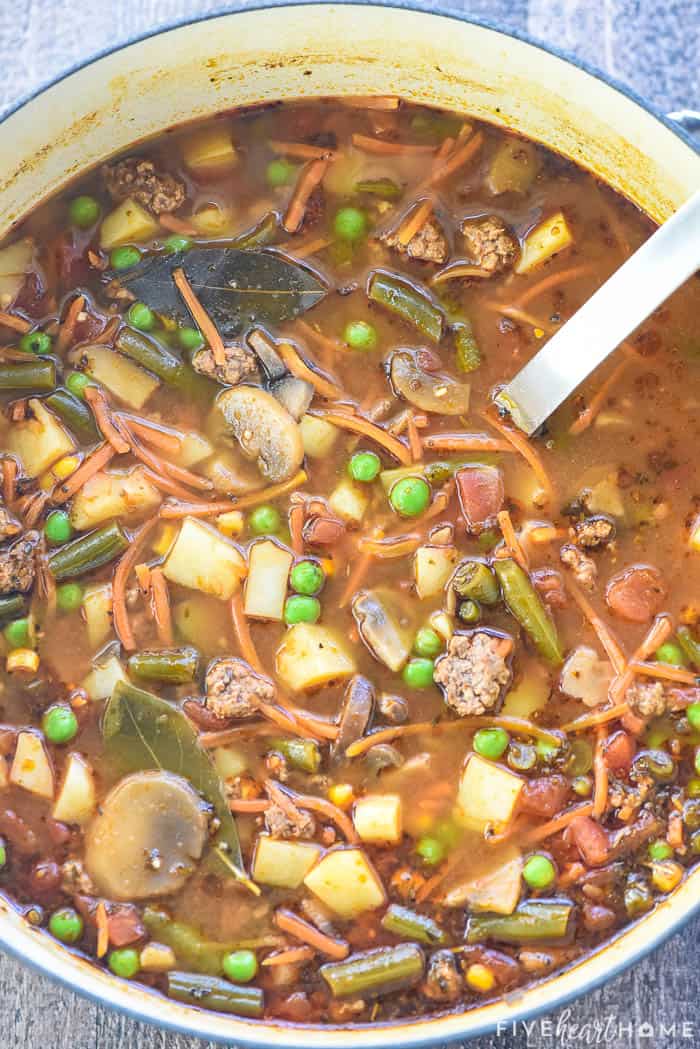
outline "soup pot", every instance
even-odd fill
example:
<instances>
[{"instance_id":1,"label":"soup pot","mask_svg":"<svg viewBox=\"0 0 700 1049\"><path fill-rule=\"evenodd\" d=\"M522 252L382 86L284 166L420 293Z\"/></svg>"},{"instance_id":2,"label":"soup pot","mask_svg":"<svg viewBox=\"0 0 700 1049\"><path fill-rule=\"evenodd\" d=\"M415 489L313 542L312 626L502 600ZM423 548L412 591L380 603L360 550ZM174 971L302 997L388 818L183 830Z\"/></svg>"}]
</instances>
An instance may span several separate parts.
<instances>
[{"instance_id":1,"label":"soup pot","mask_svg":"<svg viewBox=\"0 0 700 1049\"><path fill-rule=\"evenodd\" d=\"M661 223L700 185L700 155L679 127L650 112L641 101L582 66L526 40L453 15L386 6L347 3L286 6L238 12L172 28L96 58L22 104L0 126L0 234L4 234L33 207L80 172L146 136L223 109L278 99L335 95L398 94L414 102L447 107L520 132L588 168ZM627 928L602 949L560 974L466 1014L362 1028L362 1033L249 1021L196 1010L116 979L58 945L0 901L0 946L75 990L145 1021L211 1039L270 1049L344 1049L359 1037L364 1047L441 1045L507 1026L556 1007L612 978L680 928L700 906L700 869L643 920Z\"/></svg>"}]
</instances>

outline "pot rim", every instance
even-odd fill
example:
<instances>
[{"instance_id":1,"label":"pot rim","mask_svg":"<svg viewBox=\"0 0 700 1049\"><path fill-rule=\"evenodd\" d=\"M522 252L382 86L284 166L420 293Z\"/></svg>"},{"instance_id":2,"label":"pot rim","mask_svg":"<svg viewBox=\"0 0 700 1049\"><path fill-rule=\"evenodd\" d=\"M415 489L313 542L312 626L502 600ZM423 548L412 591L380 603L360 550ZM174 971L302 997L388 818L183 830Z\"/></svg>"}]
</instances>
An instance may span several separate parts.
<instances>
[{"instance_id":1,"label":"pot rim","mask_svg":"<svg viewBox=\"0 0 700 1049\"><path fill-rule=\"evenodd\" d=\"M344 1049L350 1039L361 1038L364 1049L384 1049L397 1044L410 1049L452 1044L489 1034L515 1030L522 1023L554 1011L600 987L656 950L700 912L700 894L691 892L700 877L698 870L670 897L660 902L651 914L626 927L591 956L585 956L560 973L543 978L525 990L462 1013L448 1013L432 1018L341 1027L257 1021L191 1008L136 985L119 980L48 938L43 932L29 925L16 908L0 899L0 946L15 958L59 984L100 1005L105 1005L135 1020L155 1025L165 1030L258 1049ZM468 17L459 11L439 5L428 9L422 0L282 0L278 3L255 0L244 8L225 6L198 17L171 20L100 50L41 83L0 114L0 124L64 80L114 54L158 36L215 19L282 8L325 7L385 8L452 20L481 28L539 49L575 67L625 97L664 126L696 154L700 155L700 143L681 125L657 109L633 89L565 49L550 45L529 33L505 28L487 19ZM656 916L658 931L626 950L624 940ZM562 990L578 967L584 972L584 979ZM589 960L604 957L610 962L589 973ZM494 1011L507 1005L508 1013L502 1018ZM538 1001L528 1005L528 999L539 990Z\"/></svg>"}]
</instances>

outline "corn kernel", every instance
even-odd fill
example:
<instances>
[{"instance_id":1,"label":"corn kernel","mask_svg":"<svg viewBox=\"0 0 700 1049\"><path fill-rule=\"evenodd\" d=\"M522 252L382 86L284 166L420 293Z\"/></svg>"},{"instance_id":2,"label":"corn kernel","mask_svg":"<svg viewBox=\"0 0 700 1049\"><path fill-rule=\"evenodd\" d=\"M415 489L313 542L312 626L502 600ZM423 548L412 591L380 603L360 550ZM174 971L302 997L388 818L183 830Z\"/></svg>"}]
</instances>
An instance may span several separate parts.
<instances>
[{"instance_id":1,"label":"corn kernel","mask_svg":"<svg viewBox=\"0 0 700 1049\"><path fill-rule=\"evenodd\" d=\"M39 488L44 491L49 491L54 487L56 480L50 470L39 476Z\"/></svg>"},{"instance_id":2,"label":"corn kernel","mask_svg":"<svg viewBox=\"0 0 700 1049\"><path fill-rule=\"evenodd\" d=\"M155 942L151 942L144 947L140 954L140 965L143 970L153 972L165 972L176 968L176 958L172 949L165 945Z\"/></svg>"},{"instance_id":3,"label":"corn kernel","mask_svg":"<svg viewBox=\"0 0 700 1049\"><path fill-rule=\"evenodd\" d=\"M333 558L328 557L326 558L321 558L319 562L327 578L332 578L336 572L336 565Z\"/></svg>"},{"instance_id":4,"label":"corn kernel","mask_svg":"<svg viewBox=\"0 0 700 1049\"><path fill-rule=\"evenodd\" d=\"M239 535L243 531L244 525L244 514L240 511L234 510L218 515L216 519L217 528L226 536L230 538Z\"/></svg>"},{"instance_id":5,"label":"corn kernel","mask_svg":"<svg viewBox=\"0 0 700 1049\"><path fill-rule=\"evenodd\" d=\"M339 808L345 810L350 808L354 801L354 793L352 785L348 783L339 783L331 786L328 791L328 797L331 802Z\"/></svg>"},{"instance_id":6,"label":"corn kernel","mask_svg":"<svg viewBox=\"0 0 700 1049\"><path fill-rule=\"evenodd\" d=\"M471 989L479 993L487 993L492 990L495 984L495 978L491 969L480 963L475 963L470 965L466 973L466 982Z\"/></svg>"},{"instance_id":7,"label":"corn kernel","mask_svg":"<svg viewBox=\"0 0 700 1049\"><path fill-rule=\"evenodd\" d=\"M39 669L40 659L38 653L32 649L24 648L18 648L13 650L8 654L6 664L7 672L24 671L35 673Z\"/></svg>"},{"instance_id":8,"label":"corn kernel","mask_svg":"<svg viewBox=\"0 0 700 1049\"><path fill-rule=\"evenodd\" d=\"M64 457L54 464L51 471L54 477L58 481L63 481L73 474L79 466L81 461L80 456L73 454Z\"/></svg>"},{"instance_id":9,"label":"corn kernel","mask_svg":"<svg viewBox=\"0 0 700 1049\"><path fill-rule=\"evenodd\" d=\"M652 881L654 886L658 891L666 893L674 890L683 878L684 868L677 862L669 859L656 862L652 864Z\"/></svg>"},{"instance_id":10,"label":"corn kernel","mask_svg":"<svg viewBox=\"0 0 700 1049\"><path fill-rule=\"evenodd\" d=\"M436 611L430 617L430 623L433 628L445 641L449 641L454 632L454 626L452 618L445 611Z\"/></svg>"},{"instance_id":11,"label":"corn kernel","mask_svg":"<svg viewBox=\"0 0 700 1049\"><path fill-rule=\"evenodd\" d=\"M173 524L169 523L165 523L160 526L152 545L153 551L160 556L165 556L173 542L177 533L177 527Z\"/></svg>"}]
</instances>

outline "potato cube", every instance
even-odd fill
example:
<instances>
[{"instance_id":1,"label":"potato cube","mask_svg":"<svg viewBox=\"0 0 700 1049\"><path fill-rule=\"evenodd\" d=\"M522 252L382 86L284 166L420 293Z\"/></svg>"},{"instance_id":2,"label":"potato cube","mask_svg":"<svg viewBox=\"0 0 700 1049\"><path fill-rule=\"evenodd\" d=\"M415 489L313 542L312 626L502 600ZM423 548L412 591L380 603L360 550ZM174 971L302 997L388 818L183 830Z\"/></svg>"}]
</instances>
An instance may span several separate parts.
<instances>
[{"instance_id":1,"label":"potato cube","mask_svg":"<svg viewBox=\"0 0 700 1049\"><path fill-rule=\"evenodd\" d=\"M512 914L520 899L523 862L521 852L515 845L507 843L490 851L478 858L471 868L467 880L457 880L447 886L444 901L447 906L456 907L467 904L470 909L477 911L488 911L501 914Z\"/></svg>"},{"instance_id":2,"label":"potato cube","mask_svg":"<svg viewBox=\"0 0 700 1049\"><path fill-rule=\"evenodd\" d=\"M30 399L29 404L31 416L12 425L8 433L7 440L8 449L20 459L27 475L33 478L41 475L60 459L72 452L74 448L73 440L54 415L37 399Z\"/></svg>"},{"instance_id":3,"label":"potato cube","mask_svg":"<svg viewBox=\"0 0 700 1049\"><path fill-rule=\"evenodd\" d=\"M214 528L194 518L188 518L184 520L179 533L169 552L163 567L164 574L169 581L213 596L228 601L236 591L246 574L246 563L240 551Z\"/></svg>"},{"instance_id":4,"label":"potato cube","mask_svg":"<svg viewBox=\"0 0 700 1049\"><path fill-rule=\"evenodd\" d=\"M188 135L182 142L183 157L186 167L196 176L218 177L235 168L238 161L237 153L233 144L229 125L222 122Z\"/></svg>"},{"instance_id":5,"label":"potato cube","mask_svg":"<svg viewBox=\"0 0 700 1049\"><path fill-rule=\"evenodd\" d=\"M332 681L344 680L355 672L355 662L344 641L332 631L318 624L298 623L288 630L276 654L276 670L285 685L294 691L311 690Z\"/></svg>"},{"instance_id":6,"label":"potato cube","mask_svg":"<svg viewBox=\"0 0 700 1049\"><path fill-rule=\"evenodd\" d=\"M321 846L313 842L289 841L272 838L268 835L260 834L257 840L252 868L252 879L259 883L281 888L296 889L301 885L309 872L317 862L323 851Z\"/></svg>"},{"instance_id":7,"label":"potato cube","mask_svg":"<svg viewBox=\"0 0 700 1049\"><path fill-rule=\"evenodd\" d=\"M141 410L149 398L161 383L158 379L125 357L105 346L97 345L90 345L73 352L69 356L71 363L78 366L92 378L104 386L119 399L135 410Z\"/></svg>"},{"instance_id":8,"label":"potato cube","mask_svg":"<svg viewBox=\"0 0 700 1049\"><path fill-rule=\"evenodd\" d=\"M336 847L327 852L304 879L305 886L336 914L345 919L351 919L382 906L386 900L386 894L380 879L363 850L353 847Z\"/></svg>"},{"instance_id":9,"label":"potato cube","mask_svg":"<svg viewBox=\"0 0 700 1049\"><path fill-rule=\"evenodd\" d=\"M96 702L110 698L115 687L118 682L127 680L122 666L117 656L112 656L102 662L96 663L81 684L91 700Z\"/></svg>"},{"instance_id":10,"label":"potato cube","mask_svg":"<svg viewBox=\"0 0 700 1049\"><path fill-rule=\"evenodd\" d=\"M573 241L573 237L563 213L559 211L542 222L529 233L523 242L521 256L515 267L515 272L519 274L528 273L546 261L551 257L569 246Z\"/></svg>"},{"instance_id":11,"label":"potato cube","mask_svg":"<svg viewBox=\"0 0 700 1049\"><path fill-rule=\"evenodd\" d=\"M323 419L308 415L303 415L299 425L305 454L311 458L324 458L331 452L339 434L339 429Z\"/></svg>"},{"instance_id":12,"label":"potato cube","mask_svg":"<svg viewBox=\"0 0 700 1049\"><path fill-rule=\"evenodd\" d=\"M110 583L92 585L86 589L83 596L83 613L85 618L89 645L92 651L97 651L113 633L112 606L112 588Z\"/></svg>"},{"instance_id":13,"label":"potato cube","mask_svg":"<svg viewBox=\"0 0 700 1049\"><path fill-rule=\"evenodd\" d=\"M52 766L44 745L43 739L38 733L31 731L23 731L18 734L15 753L10 772L10 783L46 799L52 799L54 794L54 775Z\"/></svg>"},{"instance_id":14,"label":"potato cube","mask_svg":"<svg viewBox=\"0 0 700 1049\"><path fill-rule=\"evenodd\" d=\"M330 495L328 500L330 508L336 515L347 523L357 525L361 523L369 503L369 495L361 486L356 484L349 478L343 478L338 484Z\"/></svg>"},{"instance_id":15,"label":"potato cube","mask_svg":"<svg viewBox=\"0 0 700 1049\"><path fill-rule=\"evenodd\" d=\"M400 796L396 794L384 794L382 795L367 795L358 799L354 804L353 822L359 837L366 842L394 844L400 842L402 835L402 804Z\"/></svg>"},{"instance_id":16,"label":"potato cube","mask_svg":"<svg viewBox=\"0 0 700 1049\"><path fill-rule=\"evenodd\" d=\"M136 201L128 197L103 219L100 230L100 248L108 251L119 245L147 240L155 236L159 229L159 225L155 218Z\"/></svg>"},{"instance_id":17,"label":"potato cube","mask_svg":"<svg viewBox=\"0 0 700 1049\"><path fill-rule=\"evenodd\" d=\"M91 819L96 807L96 796L94 780L91 769L82 755L74 752L69 755L62 784L52 811L52 818L62 822L83 825Z\"/></svg>"},{"instance_id":18,"label":"potato cube","mask_svg":"<svg viewBox=\"0 0 700 1049\"><path fill-rule=\"evenodd\" d=\"M287 594L289 574L294 557L291 552L272 540L267 539L253 543L248 552L248 575L245 588L244 609L246 616L269 620L282 621Z\"/></svg>"},{"instance_id":19,"label":"potato cube","mask_svg":"<svg viewBox=\"0 0 700 1049\"><path fill-rule=\"evenodd\" d=\"M420 599L436 597L442 593L458 559L458 554L456 548L452 546L427 545L419 547L416 551L414 559L414 573L417 593Z\"/></svg>"},{"instance_id":20,"label":"potato cube","mask_svg":"<svg viewBox=\"0 0 700 1049\"><path fill-rule=\"evenodd\" d=\"M73 499L70 514L72 526L79 531L86 531L116 517L132 519L147 514L159 506L162 500L160 492L149 480L143 467L136 467L128 471L101 471L89 478Z\"/></svg>"},{"instance_id":21,"label":"potato cube","mask_svg":"<svg viewBox=\"0 0 700 1049\"><path fill-rule=\"evenodd\" d=\"M457 801L458 813L464 825L483 830L488 824L498 828L508 823L512 816L524 782L519 776L473 753L469 758L459 784Z\"/></svg>"}]
</instances>

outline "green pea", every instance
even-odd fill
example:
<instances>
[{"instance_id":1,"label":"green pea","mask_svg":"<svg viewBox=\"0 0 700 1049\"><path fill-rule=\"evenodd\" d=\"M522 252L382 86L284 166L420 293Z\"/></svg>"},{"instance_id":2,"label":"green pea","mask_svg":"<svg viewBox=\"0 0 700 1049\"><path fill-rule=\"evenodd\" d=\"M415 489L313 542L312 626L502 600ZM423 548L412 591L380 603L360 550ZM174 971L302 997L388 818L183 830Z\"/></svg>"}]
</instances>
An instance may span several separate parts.
<instances>
[{"instance_id":1,"label":"green pea","mask_svg":"<svg viewBox=\"0 0 700 1049\"><path fill-rule=\"evenodd\" d=\"M367 221L365 213L360 209L348 206L340 209L335 216L333 226L336 235L341 241L354 242L362 238L367 228Z\"/></svg>"},{"instance_id":2,"label":"green pea","mask_svg":"<svg viewBox=\"0 0 700 1049\"><path fill-rule=\"evenodd\" d=\"M409 660L403 669L402 673L402 677L407 686L414 689L424 689L430 687L434 681L434 663L432 659L421 657L417 657Z\"/></svg>"},{"instance_id":3,"label":"green pea","mask_svg":"<svg viewBox=\"0 0 700 1049\"><path fill-rule=\"evenodd\" d=\"M357 320L348 323L345 328L343 337L346 344L353 349L368 351L375 349L377 345L378 339L377 333L374 326L365 321Z\"/></svg>"},{"instance_id":4,"label":"green pea","mask_svg":"<svg viewBox=\"0 0 700 1049\"><path fill-rule=\"evenodd\" d=\"M7 864L7 851L6 844L4 839L0 839L0 870L4 869Z\"/></svg>"},{"instance_id":5,"label":"green pea","mask_svg":"<svg viewBox=\"0 0 700 1049\"><path fill-rule=\"evenodd\" d=\"M191 327L181 327L178 331L178 340L183 349L192 352L204 347L204 339L199 329Z\"/></svg>"},{"instance_id":6,"label":"green pea","mask_svg":"<svg viewBox=\"0 0 700 1049\"><path fill-rule=\"evenodd\" d=\"M130 307L128 311L127 318L130 325L138 330L146 332L150 331L155 327L156 321L156 317L153 311L143 302L135 302Z\"/></svg>"},{"instance_id":7,"label":"green pea","mask_svg":"<svg viewBox=\"0 0 700 1049\"><path fill-rule=\"evenodd\" d=\"M674 854L671 846L665 840L656 840L658 841L651 842L648 847L648 854L650 858L655 861L661 861L672 858Z\"/></svg>"},{"instance_id":8,"label":"green pea","mask_svg":"<svg viewBox=\"0 0 700 1049\"><path fill-rule=\"evenodd\" d=\"M63 907L53 913L49 920L49 930L54 937L64 944L74 944L81 938L84 928L84 923L82 918L73 908Z\"/></svg>"},{"instance_id":9,"label":"green pea","mask_svg":"<svg viewBox=\"0 0 700 1049\"><path fill-rule=\"evenodd\" d=\"M51 337L46 333L42 331L34 331L23 334L19 342L19 347L21 351L40 355L47 354L51 351L52 343Z\"/></svg>"},{"instance_id":10,"label":"green pea","mask_svg":"<svg viewBox=\"0 0 700 1049\"><path fill-rule=\"evenodd\" d=\"M54 510L48 516L44 526L44 533L48 542L54 545L64 543L71 539L74 533L70 520L69 514L62 510Z\"/></svg>"},{"instance_id":11,"label":"green pea","mask_svg":"<svg viewBox=\"0 0 700 1049\"><path fill-rule=\"evenodd\" d=\"M490 760L498 760L505 752L508 747L510 740L509 734L504 729L497 727L479 729L475 734L473 740L473 747L477 754Z\"/></svg>"},{"instance_id":12,"label":"green pea","mask_svg":"<svg viewBox=\"0 0 700 1049\"><path fill-rule=\"evenodd\" d=\"M672 641L668 641L660 646L656 651L653 658L658 662L675 665L684 666L687 664L687 659L680 645Z\"/></svg>"},{"instance_id":13,"label":"green pea","mask_svg":"<svg viewBox=\"0 0 700 1049\"><path fill-rule=\"evenodd\" d=\"M536 747L537 753L541 761L546 764L550 764L558 757L560 748L555 744L539 738L536 743Z\"/></svg>"},{"instance_id":14,"label":"green pea","mask_svg":"<svg viewBox=\"0 0 700 1049\"><path fill-rule=\"evenodd\" d=\"M56 704L48 709L44 714L42 720L42 729L48 741L58 745L67 743L74 739L78 732L78 722L75 714L69 706L62 704Z\"/></svg>"},{"instance_id":15,"label":"green pea","mask_svg":"<svg viewBox=\"0 0 700 1049\"><path fill-rule=\"evenodd\" d=\"M81 372L74 371L69 374L65 381L65 386L72 394L80 399L84 399L84 393L85 389L91 382L89 376Z\"/></svg>"},{"instance_id":16,"label":"green pea","mask_svg":"<svg viewBox=\"0 0 700 1049\"><path fill-rule=\"evenodd\" d=\"M442 640L435 630L429 627L423 627L418 630L414 642L413 649L418 656L433 659L442 651L443 645Z\"/></svg>"},{"instance_id":17,"label":"green pea","mask_svg":"<svg viewBox=\"0 0 700 1049\"><path fill-rule=\"evenodd\" d=\"M125 245L113 249L110 255L110 264L113 269L120 272L127 270L137 265L141 259L141 253L140 249L132 245Z\"/></svg>"},{"instance_id":18,"label":"green pea","mask_svg":"<svg viewBox=\"0 0 700 1049\"><path fill-rule=\"evenodd\" d=\"M140 969L140 965L139 952L133 948L120 948L111 951L108 957L108 965L113 974L124 979L130 979L137 975Z\"/></svg>"},{"instance_id":19,"label":"green pea","mask_svg":"<svg viewBox=\"0 0 700 1049\"><path fill-rule=\"evenodd\" d=\"M163 246L167 252L174 254L189 250L192 246L192 241L189 237L179 234L173 234L165 239Z\"/></svg>"},{"instance_id":20,"label":"green pea","mask_svg":"<svg viewBox=\"0 0 700 1049\"><path fill-rule=\"evenodd\" d=\"M545 889L554 883L556 876L556 870L554 864L547 856L540 854L534 854L528 858L523 869L523 878L529 887L536 890Z\"/></svg>"},{"instance_id":21,"label":"green pea","mask_svg":"<svg viewBox=\"0 0 700 1049\"><path fill-rule=\"evenodd\" d=\"M325 573L319 564L310 560L305 560L294 564L290 574L290 583L293 590L302 595L315 596L322 588L325 581Z\"/></svg>"},{"instance_id":22,"label":"green pea","mask_svg":"<svg viewBox=\"0 0 700 1049\"><path fill-rule=\"evenodd\" d=\"M296 594L289 597L286 601L284 611L284 616L285 622L289 625L293 625L297 623L316 623L320 617L321 613L321 605L317 598L312 596L300 594Z\"/></svg>"},{"instance_id":23,"label":"green pea","mask_svg":"<svg viewBox=\"0 0 700 1049\"><path fill-rule=\"evenodd\" d=\"M83 590L80 584L73 582L63 584L57 588L56 595L57 605L60 610L67 613L76 611L81 607L83 598Z\"/></svg>"},{"instance_id":24,"label":"green pea","mask_svg":"<svg viewBox=\"0 0 700 1049\"><path fill-rule=\"evenodd\" d=\"M236 950L225 955L222 961L223 974L231 981L237 983L248 983L256 976L258 969L256 954L250 950Z\"/></svg>"},{"instance_id":25,"label":"green pea","mask_svg":"<svg viewBox=\"0 0 700 1049\"><path fill-rule=\"evenodd\" d=\"M428 836L424 836L419 839L416 845L416 852L427 865L434 866L438 865L443 859L445 855L445 845L437 838Z\"/></svg>"},{"instance_id":26,"label":"green pea","mask_svg":"<svg viewBox=\"0 0 700 1049\"><path fill-rule=\"evenodd\" d=\"M91 196L87 195L81 195L72 199L69 204L69 217L72 224L82 229L87 229L96 223L100 215L100 206L97 200Z\"/></svg>"},{"instance_id":27,"label":"green pea","mask_svg":"<svg viewBox=\"0 0 700 1049\"><path fill-rule=\"evenodd\" d=\"M375 480L381 469L381 461L376 453L367 451L363 452L359 452L353 455L348 465L348 470L352 478L358 482L369 483Z\"/></svg>"},{"instance_id":28,"label":"green pea","mask_svg":"<svg viewBox=\"0 0 700 1049\"><path fill-rule=\"evenodd\" d=\"M389 498L392 508L400 515L406 517L413 517L422 513L430 503L430 487L422 477L406 477L397 481L391 489Z\"/></svg>"},{"instance_id":29,"label":"green pea","mask_svg":"<svg viewBox=\"0 0 700 1049\"><path fill-rule=\"evenodd\" d=\"M273 188L281 187L290 183L294 180L298 168L293 164L286 160L281 158L277 158L269 162L266 169L266 180L269 186Z\"/></svg>"},{"instance_id":30,"label":"green pea","mask_svg":"<svg viewBox=\"0 0 700 1049\"><path fill-rule=\"evenodd\" d=\"M700 702L696 702L689 705L686 710L686 716L691 727L695 730L700 730Z\"/></svg>"},{"instance_id":31,"label":"green pea","mask_svg":"<svg viewBox=\"0 0 700 1049\"><path fill-rule=\"evenodd\" d=\"M270 534L274 534L278 532L281 526L281 516L278 510L274 507L267 504L259 506L252 511L248 520L248 525L251 532L257 535Z\"/></svg>"},{"instance_id":32,"label":"green pea","mask_svg":"<svg viewBox=\"0 0 700 1049\"><path fill-rule=\"evenodd\" d=\"M461 620L469 625L477 622L481 619L481 609L479 605L476 601L470 599L460 602L458 609L458 615Z\"/></svg>"},{"instance_id":33,"label":"green pea","mask_svg":"<svg viewBox=\"0 0 700 1049\"><path fill-rule=\"evenodd\" d=\"M25 648L31 647L31 630L29 618L24 617L15 620L7 624L3 631L3 635L10 649Z\"/></svg>"}]
</instances>

